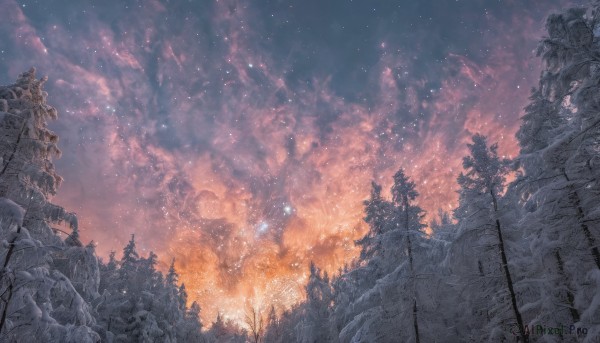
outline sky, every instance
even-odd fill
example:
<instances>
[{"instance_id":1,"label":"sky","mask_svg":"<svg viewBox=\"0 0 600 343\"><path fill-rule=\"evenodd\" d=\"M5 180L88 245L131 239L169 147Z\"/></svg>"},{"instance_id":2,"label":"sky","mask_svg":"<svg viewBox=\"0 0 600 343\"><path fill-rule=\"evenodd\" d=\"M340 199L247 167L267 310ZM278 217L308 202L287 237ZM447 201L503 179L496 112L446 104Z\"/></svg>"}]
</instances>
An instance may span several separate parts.
<instances>
[{"instance_id":1,"label":"sky","mask_svg":"<svg viewBox=\"0 0 600 343\"><path fill-rule=\"evenodd\" d=\"M302 300L310 260L331 274L358 255L353 242L366 232L362 211L373 181L383 185L387 196L394 172L403 167L417 184L419 205L427 211L426 221L435 219L439 209L450 211L457 205L456 182L471 134L486 134L504 156L515 156L519 150L514 136L532 87L536 86L542 62L534 55L547 15L583 1L553 0L386 0L305 0L301 1L169 0L48 0L26 1L0 0L0 84L11 84L20 73L35 65L39 76L48 75L49 103L58 109L59 119L49 125L60 137L61 158L55 161L56 169L65 180L53 201L78 214L82 240L96 242L98 254L105 259L112 249L119 255L133 233L140 253L157 252L163 271L173 259L191 300L200 302L204 324L210 324L218 313L240 321L247 303L282 310Z\"/></svg>"}]
</instances>

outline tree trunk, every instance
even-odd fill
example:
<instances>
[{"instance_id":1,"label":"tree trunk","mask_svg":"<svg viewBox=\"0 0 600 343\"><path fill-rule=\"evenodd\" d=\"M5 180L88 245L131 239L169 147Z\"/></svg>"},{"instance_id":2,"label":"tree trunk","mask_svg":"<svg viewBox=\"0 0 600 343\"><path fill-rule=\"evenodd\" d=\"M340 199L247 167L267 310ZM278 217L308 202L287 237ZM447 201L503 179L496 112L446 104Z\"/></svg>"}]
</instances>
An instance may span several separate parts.
<instances>
[{"instance_id":1,"label":"tree trunk","mask_svg":"<svg viewBox=\"0 0 600 343\"><path fill-rule=\"evenodd\" d=\"M595 262L597 268L600 269L600 252L596 244L595 239L584 220L585 220L585 214L581 206L581 202L578 194L573 185L569 185L569 189L573 197L573 205L577 211L577 216L583 233L586 238L591 251L592 256ZM567 172L563 169L563 174L568 183L570 180L566 173Z\"/></svg>"},{"instance_id":2,"label":"tree trunk","mask_svg":"<svg viewBox=\"0 0 600 343\"><path fill-rule=\"evenodd\" d=\"M579 312L577 310L574 305L574 299L573 294L568 288L568 286L565 281L566 296L569 307L570 312L574 323L579 322L580 318ZM567 280L567 277L564 271L564 264L560 255L560 253L557 249L555 252L555 256L557 260L558 270L559 268L559 274L563 280Z\"/></svg>"},{"instance_id":3,"label":"tree trunk","mask_svg":"<svg viewBox=\"0 0 600 343\"><path fill-rule=\"evenodd\" d=\"M409 207L408 198L405 194L403 198L404 202L405 222L405 226L407 237L407 249L409 260L409 265L412 281L413 279L413 290L417 289L414 286L415 280L413 260L412 249L410 237L409 222ZM413 291L413 323L415 334L415 342L420 343L419 333L418 316L418 311L415 291Z\"/></svg>"},{"instance_id":4,"label":"tree trunk","mask_svg":"<svg viewBox=\"0 0 600 343\"><path fill-rule=\"evenodd\" d=\"M4 308L1 315L0 320L0 334L4 327L6 319L8 307L13 294L13 284L11 281L8 287L8 295L6 300L4 303ZM3 266L3 274L4 274L7 266L14 251L14 244L18 238L21 231L21 226L19 225L17 229L17 236L10 242L10 246L5 259Z\"/></svg>"},{"instance_id":5,"label":"tree trunk","mask_svg":"<svg viewBox=\"0 0 600 343\"><path fill-rule=\"evenodd\" d=\"M419 334L419 330L417 312L418 312L417 308L417 304L416 299L413 299L413 322L415 334L415 342L418 343L420 342Z\"/></svg>"},{"instance_id":6,"label":"tree trunk","mask_svg":"<svg viewBox=\"0 0 600 343\"><path fill-rule=\"evenodd\" d=\"M0 335L2 332L6 319L8 307L13 294L13 285L11 282L8 287L8 294L6 302L5 300L5 304L0 321Z\"/></svg>"},{"instance_id":7,"label":"tree trunk","mask_svg":"<svg viewBox=\"0 0 600 343\"><path fill-rule=\"evenodd\" d=\"M492 189L490 192L493 202L496 226L497 234L499 242L498 247L502 262L503 269L509 292L512 307L517 323L519 329L520 337L524 342L528 342L528 337L525 333L523 321L517 305L516 297L510 272L508 267L508 263L502 233L500 221L497 216L498 212L497 199Z\"/></svg>"}]
</instances>

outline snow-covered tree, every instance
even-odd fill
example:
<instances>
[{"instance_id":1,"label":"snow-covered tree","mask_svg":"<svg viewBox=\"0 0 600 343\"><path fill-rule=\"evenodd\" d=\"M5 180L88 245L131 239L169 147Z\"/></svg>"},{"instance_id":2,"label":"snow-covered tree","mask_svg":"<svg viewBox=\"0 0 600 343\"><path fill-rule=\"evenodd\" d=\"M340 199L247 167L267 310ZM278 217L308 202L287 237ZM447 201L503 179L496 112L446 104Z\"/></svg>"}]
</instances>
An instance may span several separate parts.
<instances>
[{"instance_id":1,"label":"snow-covered tree","mask_svg":"<svg viewBox=\"0 0 600 343\"><path fill-rule=\"evenodd\" d=\"M178 332L177 337L179 342L197 342L201 343L204 342L204 337L202 334L202 326L200 318L200 312L201 310L199 305L197 302L193 302L191 306L187 310L183 321L177 326Z\"/></svg>"},{"instance_id":2,"label":"snow-covered tree","mask_svg":"<svg viewBox=\"0 0 600 343\"><path fill-rule=\"evenodd\" d=\"M305 288L307 297L304 316L302 321L296 327L298 338L298 342L306 343L321 342L335 342L337 334L334 332L332 324L330 320L331 308L330 306L333 299L332 291L328 276L326 272L323 273L312 261L309 268L310 273L308 282Z\"/></svg>"},{"instance_id":3,"label":"snow-covered tree","mask_svg":"<svg viewBox=\"0 0 600 343\"><path fill-rule=\"evenodd\" d=\"M0 112L0 127L3 133L0 140L0 195L10 199L27 209L23 225L36 233L47 244L57 244L58 238L49 227L50 223L66 221L76 231L77 221L75 215L49 202L50 197L54 195L62 179L55 171L52 158L59 157L61 153L57 146L58 136L47 128L47 120L57 119L57 110L46 103L47 94L42 88L47 80L46 76L38 81L35 77L35 68L30 70L20 75L15 84L0 89L0 95L5 111Z\"/></svg>"},{"instance_id":4,"label":"snow-covered tree","mask_svg":"<svg viewBox=\"0 0 600 343\"><path fill-rule=\"evenodd\" d=\"M199 318L200 307L195 303L194 308L187 309L187 296L184 285L178 285L178 275L172 262L165 278L155 268L158 256L151 251L147 257L140 257L136 248L135 238L132 234L131 239L123 250L123 258L118 262L112 252L109 261L102 269L102 277L113 282L103 284L102 295L95 301L96 305L97 316L103 330L101 334L117 342L126 341L132 337L136 337L140 340L157 340L170 343L203 337L200 331L201 325Z\"/></svg>"},{"instance_id":5,"label":"snow-covered tree","mask_svg":"<svg viewBox=\"0 0 600 343\"><path fill-rule=\"evenodd\" d=\"M249 341L247 331L241 328L235 323L231 320L225 320L220 313L217 316L216 321L212 323L211 327L208 331L206 335L206 343L245 343Z\"/></svg>"},{"instance_id":6,"label":"snow-covered tree","mask_svg":"<svg viewBox=\"0 0 600 343\"><path fill-rule=\"evenodd\" d=\"M460 189L459 206L455 211L455 216L458 220L459 233L451 249L451 272L457 276L464 291L465 304L470 315L470 329L473 339L495 341L512 338L509 328L515 324L516 332L522 341L526 340L525 325L519 307L519 301L515 287L515 277L511 269L511 241L507 240L508 232L512 230L507 224L512 213L504 202L505 180L510 170L511 161L498 156L496 143L488 147L486 137L479 135L474 135L472 144L468 144L470 155L463 158L463 166L465 170L458 178Z\"/></svg>"},{"instance_id":7,"label":"snow-covered tree","mask_svg":"<svg viewBox=\"0 0 600 343\"><path fill-rule=\"evenodd\" d=\"M409 273L408 278L414 282L416 277L414 255L413 251L416 238L417 239L422 237L424 225L420 223L422 209L412 205L418 194L415 188L415 184L407 178L403 170L399 170L394 176L394 185L392 188L392 195L394 203L400 210L402 218L396 218L403 221L406 243L406 252L408 259L408 263ZM408 287L412 292L412 319L414 331L414 338L415 342L419 343L420 339L417 298L416 295L416 285L414 284Z\"/></svg>"},{"instance_id":8,"label":"snow-covered tree","mask_svg":"<svg viewBox=\"0 0 600 343\"><path fill-rule=\"evenodd\" d=\"M369 261L377 254L381 254L381 243L378 238L384 233L389 230L390 226L391 217L393 214L393 208L389 202L385 201L381 194L382 187L376 183L372 182L371 194L370 199L364 201L365 211L365 216L364 220L369 226L369 231L365 236L355 243L361 247L360 261Z\"/></svg>"},{"instance_id":9,"label":"snow-covered tree","mask_svg":"<svg viewBox=\"0 0 600 343\"><path fill-rule=\"evenodd\" d=\"M177 325L181 323L184 319L186 310L185 303L182 309L182 299L179 290L180 286L178 284L179 277L175 269L175 262L173 259L165 278L164 286L160 292L159 297L159 303L154 306L160 309L160 316L159 323L165 334L170 342L174 342L176 339L176 333Z\"/></svg>"},{"instance_id":10,"label":"snow-covered tree","mask_svg":"<svg viewBox=\"0 0 600 343\"><path fill-rule=\"evenodd\" d=\"M357 242L362 248L360 263L346 272L342 271L332 282L334 293L333 319L341 342L360 342L365 341L400 342L429 341L448 339L447 316L442 310L443 302L438 297L448 295L449 286L444 283L441 277L440 266L445 256L447 244L436 239L427 239L424 230L425 226L422 222L423 210L416 205L417 193L415 185L401 169L394 177L394 184L391 190L392 202L381 198L381 187L373 183L370 199L365 202L366 221L371 228L366 236Z\"/></svg>"},{"instance_id":11,"label":"snow-covered tree","mask_svg":"<svg viewBox=\"0 0 600 343\"><path fill-rule=\"evenodd\" d=\"M528 276L539 288L537 296L529 296L526 308L531 314L531 323L576 323L593 331L596 335L600 334L600 326L595 318L600 314L600 306L590 301L596 293L598 285L596 275L600 269L598 206L600 186L598 182L600 154L598 147L600 132L598 85L600 78L599 39L597 35L599 27L599 3L595 2L590 8L571 9L549 17L546 24L548 36L541 41L539 52L545 62L538 88L533 90L521 127L517 135L521 146L519 160L524 174L517 181L517 189L526 210L520 224L527 236L533 260Z\"/></svg>"},{"instance_id":12,"label":"snow-covered tree","mask_svg":"<svg viewBox=\"0 0 600 343\"><path fill-rule=\"evenodd\" d=\"M266 343L276 343L280 341L282 334L281 322L278 316L274 305L272 305L267 316L267 324L265 329L264 340L262 340Z\"/></svg>"},{"instance_id":13,"label":"snow-covered tree","mask_svg":"<svg viewBox=\"0 0 600 343\"><path fill-rule=\"evenodd\" d=\"M302 320L303 320L305 304L301 302L301 304L293 306L289 309L282 312L280 316L277 317L273 306L269 316L270 320L265 333L265 343L274 343L297 342L301 340L296 329Z\"/></svg>"},{"instance_id":14,"label":"snow-covered tree","mask_svg":"<svg viewBox=\"0 0 600 343\"><path fill-rule=\"evenodd\" d=\"M91 328L96 324L85 298L92 299L97 294L97 262L94 252L82 247L78 237L76 216L49 202L62 179L55 172L51 159L60 155L57 145L58 137L47 128L47 120L57 118L56 110L46 103L47 93L41 89L47 78L36 79L34 68L20 75L15 84L0 89L0 191L2 210L0 237L7 250L1 250L2 267L0 274L0 341L97 342L101 338ZM72 231L72 237L64 242L49 225L67 221ZM62 268L54 263L53 258L74 258L71 254L83 258L78 266L68 263ZM77 280L76 288L65 274ZM21 212L17 221L15 214Z\"/></svg>"}]
</instances>

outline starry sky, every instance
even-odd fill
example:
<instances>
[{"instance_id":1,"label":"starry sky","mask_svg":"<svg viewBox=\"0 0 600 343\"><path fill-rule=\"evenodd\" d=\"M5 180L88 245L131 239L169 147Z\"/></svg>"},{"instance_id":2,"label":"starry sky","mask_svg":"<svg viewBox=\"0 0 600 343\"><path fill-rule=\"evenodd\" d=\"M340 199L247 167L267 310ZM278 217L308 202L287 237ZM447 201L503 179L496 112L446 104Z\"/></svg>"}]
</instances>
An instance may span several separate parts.
<instances>
[{"instance_id":1,"label":"starry sky","mask_svg":"<svg viewBox=\"0 0 600 343\"><path fill-rule=\"evenodd\" d=\"M513 157L519 150L514 136L531 88L537 84L541 63L534 53L548 14L584 1L552 0L372 0L291 1L179 0L44 0L28 1L0 0L0 84L11 84L20 73L35 65L39 76L48 75L49 103L59 110L59 120L50 124L59 135L63 156L55 165L65 181L53 201L78 214L83 241L95 240L99 255L105 258L112 249L119 253L134 232L140 253L157 252L164 270L173 258L191 299L200 301L204 323L211 323L219 310L229 318L241 319L246 301L282 309L302 299L310 260L331 273L358 255L353 242L365 233L361 204L368 196L372 179L389 189L392 174L401 167L416 181L427 220L435 218L438 209L451 210L457 202L456 180L470 135L479 131L500 144L500 153Z\"/></svg>"}]
</instances>

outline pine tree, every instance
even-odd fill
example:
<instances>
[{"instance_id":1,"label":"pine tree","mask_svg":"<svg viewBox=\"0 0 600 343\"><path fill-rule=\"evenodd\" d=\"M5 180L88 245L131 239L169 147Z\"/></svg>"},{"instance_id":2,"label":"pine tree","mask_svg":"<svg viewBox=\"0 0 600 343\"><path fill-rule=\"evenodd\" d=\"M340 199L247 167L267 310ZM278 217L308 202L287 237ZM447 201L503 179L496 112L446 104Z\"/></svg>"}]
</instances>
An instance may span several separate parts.
<instances>
[{"instance_id":1,"label":"pine tree","mask_svg":"<svg viewBox=\"0 0 600 343\"><path fill-rule=\"evenodd\" d=\"M171 263L165 279L164 287L159 295L161 311L159 323L162 329L169 338L170 341L176 341L176 329L175 325L184 319L185 309L181 309L181 299L179 294L178 275L175 268L175 260L173 259Z\"/></svg>"},{"instance_id":2,"label":"pine tree","mask_svg":"<svg viewBox=\"0 0 600 343\"><path fill-rule=\"evenodd\" d=\"M182 283L178 290L179 300L178 304L179 306L180 311L184 312L185 313L187 309L187 305L188 297L185 285L186 284Z\"/></svg>"},{"instance_id":3,"label":"pine tree","mask_svg":"<svg viewBox=\"0 0 600 343\"><path fill-rule=\"evenodd\" d=\"M282 334L280 325L282 325L277 315L274 304L273 306L272 304L267 317L267 326L265 330L264 341L266 343L275 343L280 342L281 336Z\"/></svg>"},{"instance_id":4,"label":"pine tree","mask_svg":"<svg viewBox=\"0 0 600 343\"><path fill-rule=\"evenodd\" d=\"M374 183L370 199L365 202L366 221L371 228L365 237L357 242L366 251L372 251L361 256L361 263L348 271L343 271L333 280L334 298L333 320L338 331L340 341L428 341L443 340L450 337L445 322L449 320L447 311L442 313L443 302L437 297L450 295L449 287L442 279L440 266L444 258L447 244L431 239L426 238L422 221L424 211L415 203L418 195L415 185L401 169L395 175L391 202L381 198L381 188Z\"/></svg>"},{"instance_id":5,"label":"pine tree","mask_svg":"<svg viewBox=\"0 0 600 343\"><path fill-rule=\"evenodd\" d=\"M206 337L206 341L210 343L245 343L249 341L249 338L246 330L241 329L238 325L231 320L224 320L220 313L219 313L215 321L212 325L210 330L208 330Z\"/></svg>"},{"instance_id":6,"label":"pine tree","mask_svg":"<svg viewBox=\"0 0 600 343\"><path fill-rule=\"evenodd\" d=\"M367 261L374 257L372 256L379 252L379 243L377 237L389 229L389 224L392 211L391 204L383 199L381 195L381 191L382 187L376 183L372 181L371 195L369 200L364 201L365 215L364 221L369 225L369 231L364 237L355 243L361 247L360 259L363 261Z\"/></svg>"},{"instance_id":7,"label":"pine tree","mask_svg":"<svg viewBox=\"0 0 600 343\"><path fill-rule=\"evenodd\" d=\"M178 327L178 342L204 342L204 338L201 332L202 327L200 319L200 313L201 309L197 302L193 302L189 309L186 312L184 320Z\"/></svg>"},{"instance_id":8,"label":"pine tree","mask_svg":"<svg viewBox=\"0 0 600 343\"><path fill-rule=\"evenodd\" d=\"M524 203L525 211L521 225L527 235L533 259L530 280L540 280L535 284L539 289L538 294L530 297L527 307L533 314L532 323L549 323L578 322L600 334L600 326L594 324L593 313L600 314L600 306L588 300L594 297L600 284L596 281L600 275L600 253L598 249L599 230L596 211L600 191L598 181L600 154L597 149L600 136L600 122L597 115L600 108L597 95L600 78L598 71L598 37L594 35L599 23L599 3L595 2L586 15L586 8L572 9L549 17L546 24L548 35L540 44L539 53L545 62L538 88L534 89L520 129L517 135L521 146L519 160L524 173L518 181L518 191Z\"/></svg>"},{"instance_id":9,"label":"pine tree","mask_svg":"<svg viewBox=\"0 0 600 343\"><path fill-rule=\"evenodd\" d=\"M77 220L75 215L49 202L62 180L55 171L51 159L60 155L60 151L57 147L58 137L47 128L47 120L57 118L56 110L46 103L47 94L42 89L47 77L37 81L34 68L20 75L15 84L7 87L0 87L0 189L1 221L0 238L8 249L1 258L3 268L0 273L0 341L29 341L62 342L72 341L95 342L101 338L91 329L95 324L89 305L82 296L89 298L95 296L97 286L94 269L95 253L85 250L78 241ZM73 252L70 245L74 245L85 258L77 273L69 263L63 269L53 261ZM49 225L66 221L73 231L73 239L65 243ZM64 273L77 280L77 289ZM21 211L22 216L14 217Z\"/></svg>"},{"instance_id":10,"label":"pine tree","mask_svg":"<svg viewBox=\"0 0 600 343\"><path fill-rule=\"evenodd\" d=\"M148 343L156 342L160 339L162 341L171 342L168 336L165 340L165 333L160 328L153 313L146 310L143 303L140 299L133 308L132 313L127 319L127 324L125 328L125 334L119 337L118 341L128 342L129 341Z\"/></svg>"},{"instance_id":11,"label":"pine tree","mask_svg":"<svg viewBox=\"0 0 600 343\"><path fill-rule=\"evenodd\" d=\"M473 326L483 326L485 331L476 333L491 341L509 339L510 332L507 328L514 323L517 334L522 341L527 341L524 322L519 307L519 301L515 287L515 277L511 270L509 262L510 242L506 240L508 228L506 222L511 213L507 213L507 208L503 202L504 183L510 168L511 161L498 156L496 143L488 147L486 137L479 135L474 135L472 144L468 144L470 155L463 158L463 166L466 172L459 175L458 182L461 187L459 201L459 206L454 214L459 221L459 233L453 248L454 260L453 266L462 277L462 281L468 294L469 306L476 311L470 314L480 321ZM497 304L493 306L489 301L490 297L496 298ZM470 287L473 284L479 284L480 290ZM473 247L477 249L473 255L470 251Z\"/></svg>"},{"instance_id":12,"label":"pine tree","mask_svg":"<svg viewBox=\"0 0 600 343\"><path fill-rule=\"evenodd\" d=\"M330 305L333 296L328 276L326 272L322 274L319 268L311 261L309 269L310 273L308 282L305 288L307 296L305 311L303 321L298 324L297 329L299 341L304 343L323 342L334 342L334 336L330 320Z\"/></svg>"},{"instance_id":13,"label":"pine tree","mask_svg":"<svg viewBox=\"0 0 600 343\"><path fill-rule=\"evenodd\" d=\"M225 322L222 317L220 313L218 313L215 322L212 323L211 327L210 332L213 338L217 341L219 341L223 336L224 338L227 334L227 330L225 326Z\"/></svg>"},{"instance_id":14,"label":"pine tree","mask_svg":"<svg viewBox=\"0 0 600 343\"><path fill-rule=\"evenodd\" d=\"M298 342L300 338L296 329L303 319L305 305L306 304L302 303L297 305L292 306L289 310L284 311L281 315L279 321L279 326L281 334L281 338L277 341L278 343L291 342Z\"/></svg>"},{"instance_id":15,"label":"pine tree","mask_svg":"<svg viewBox=\"0 0 600 343\"><path fill-rule=\"evenodd\" d=\"M395 205L399 208L402 213L402 219L406 237L406 246L410 273L409 278L415 280L415 265L413 253L413 241L415 238L410 237L418 234L422 234L423 225L420 224L421 210L412 204L416 198L418 194L415 188L415 184L407 178L402 169L394 175L394 185L392 188L392 194ZM420 343L419 332L418 309L416 295L414 291L415 286L413 286L412 305L412 317L414 332L414 338L416 343Z\"/></svg>"}]
</instances>

